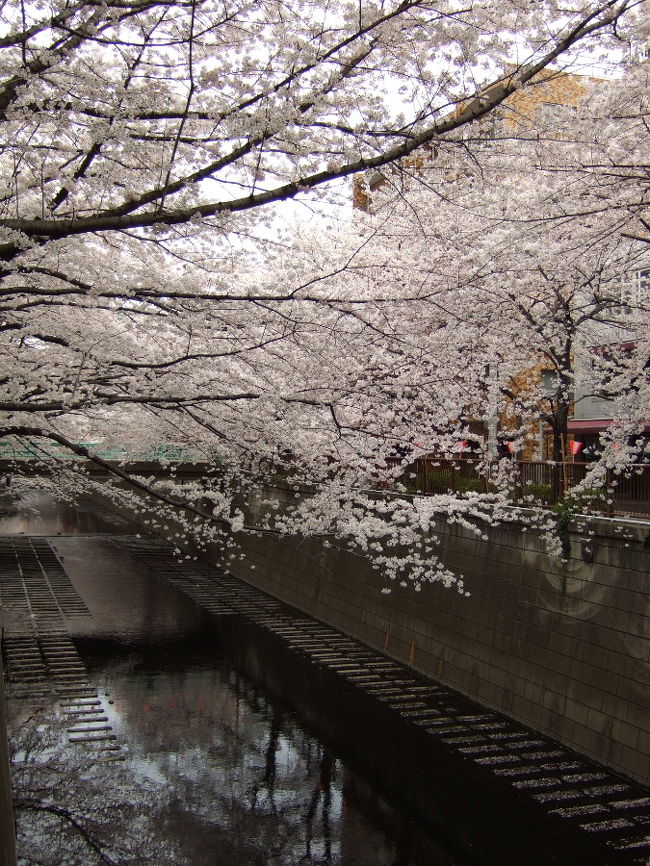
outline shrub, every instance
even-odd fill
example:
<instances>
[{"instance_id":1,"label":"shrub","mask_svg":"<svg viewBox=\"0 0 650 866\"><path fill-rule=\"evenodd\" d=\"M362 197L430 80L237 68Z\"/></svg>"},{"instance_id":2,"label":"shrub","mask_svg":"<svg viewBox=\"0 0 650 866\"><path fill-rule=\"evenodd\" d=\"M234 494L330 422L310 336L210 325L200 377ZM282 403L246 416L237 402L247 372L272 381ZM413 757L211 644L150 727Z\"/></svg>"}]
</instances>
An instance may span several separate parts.
<instances>
[{"instance_id":1,"label":"shrub","mask_svg":"<svg viewBox=\"0 0 650 866\"><path fill-rule=\"evenodd\" d=\"M533 496L536 501L546 504L551 504L553 497L552 485L545 483L540 483L528 482L524 488L524 496Z\"/></svg>"}]
</instances>

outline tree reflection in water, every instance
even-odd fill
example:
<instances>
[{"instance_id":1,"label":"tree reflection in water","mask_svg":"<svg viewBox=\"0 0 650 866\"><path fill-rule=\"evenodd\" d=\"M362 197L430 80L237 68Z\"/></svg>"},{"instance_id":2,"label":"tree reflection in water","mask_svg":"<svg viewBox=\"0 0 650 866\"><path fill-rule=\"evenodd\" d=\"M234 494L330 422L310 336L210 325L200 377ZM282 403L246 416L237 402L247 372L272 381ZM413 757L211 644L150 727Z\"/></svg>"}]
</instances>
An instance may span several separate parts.
<instances>
[{"instance_id":1,"label":"tree reflection in water","mask_svg":"<svg viewBox=\"0 0 650 866\"><path fill-rule=\"evenodd\" d=\"M17 738L15 772L22 863L48 866L140 863L245 866L314 864L386 866L395 862L396 848L383 831L365 819L343 793L348 772L327 746L303 730L288 709L269 701L258 688L233 671L205 664L205 657L174 650L173 665L166 665L163 652L130 651L108 665L91 654L88 665L98 664L93 676L102 693L110 693L109 718L119 740L128 745L128 760L94 765L82 759L80 747L66 745L60 721L32 719Z\"/></svg>"},{"instance_id":2,"label":"tree reflection in water","mask_svg":"<svg viewBox=\"0 0 650 866\"><path fill-rule=\"evenodd\" d=\"M187 862L177 841L166 830L171 802L170 793L157 790L147 780L135 777L123 762L98 763L66 744L65 726L60 719L40 711L23 721L10 743L19 866L94 866L98 864L157 864L171 866Z\"/></svg>"}]
</instances>

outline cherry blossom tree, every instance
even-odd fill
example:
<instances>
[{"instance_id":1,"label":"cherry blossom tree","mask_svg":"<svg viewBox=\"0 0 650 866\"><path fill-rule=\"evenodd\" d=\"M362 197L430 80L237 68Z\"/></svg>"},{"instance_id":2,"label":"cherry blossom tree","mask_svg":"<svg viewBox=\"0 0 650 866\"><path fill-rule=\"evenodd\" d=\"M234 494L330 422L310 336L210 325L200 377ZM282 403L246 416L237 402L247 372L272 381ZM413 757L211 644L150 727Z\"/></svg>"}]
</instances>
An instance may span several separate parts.
<instances>
[{"instance_id":1,"label":"cherry blossom tree","mask_svg":"<svg viewBox=\"0 0 650 866\"><path fill-rule=\"evenodd\" d=\"M618 436L614 426L604 441L617 448L616 463L635 458L634 438L650 414L650 406L641 395L647 387L648 299L629 290L650 263L645 233L647 137L645 122L645 65L633 66L621 81L600 82L598 90L561 118L539 116L524 125L507 123L501 114L480 151L467 148L473 130L463 131L452 159L429 158L388 171L375 180L367 228L374 240L362 273L377 286L375 295L400 285L402 302L411 303L412 335L437 368L436 382L452 381L451 387L435 387L433 399L454 392L455 411L446 416L456 421L455 438L466 439L468 417L484 422L489 436L477 441L491 461L497 455L494 446L498 420L510 414L507 436L521 444L525 436L547 424L552 432L552 457L559 465L566 460L568 422L576 399L593 395L610 399L613 417L622 419ZM430 449L444 454L449 425L436 425L439 441ZM449 344L461 349L462 358L449 356ZM589 381L575 382L586 374L585 355L589 355ZM424 378L416 390L426 397ZM480 125L472 141L480 145ZM416 381L418 364L414 361L412 382Z\"/></svg>"},{"instance_id":2,"label":"cherry blossom tree","mask_svg":"<svg viewBox=\"0 0 650 866\"><path fill-rule=\"evenodd\" d=\"M278 226L279 213L350 207L350 177L428 153L448 163L460 146L470 157L477 145L463 135L551 64L606 50L638 6L637 0L585 0L459 4L454 0L361 4L134 0L74 3L60 1L43 4L6 3L0 14L0 117L3 127L0 225L3 441L29 448L46 473L36 483L70 497L87 488L122 501L134 490L151 495L198 539L214 537L215 525L240 525L231 501L241 479L275 474L289 458L297 481L330 484L318 520L301 516L303 530L324 531L344 492L358 491L388 471L386 457L428 444L415 437L434 429L455 437L457 407L481 398L481 331L476 314L463 323L463 339L447 328L444 349L448 360L444 392L437 404L412 398L423 382L439 395L440 364L432 364L429 344L408 336L409 294L360 278L353 268L367 246L365 238L292 237ZM162 442L191 448L196 456L220 460L219 479L206 489L168 482L164 488L101 456L145 451ZM108 472L108 481L87 475L88 461ZM437 329L434 303L426 316Z\"/></svg>"}]
</instances>

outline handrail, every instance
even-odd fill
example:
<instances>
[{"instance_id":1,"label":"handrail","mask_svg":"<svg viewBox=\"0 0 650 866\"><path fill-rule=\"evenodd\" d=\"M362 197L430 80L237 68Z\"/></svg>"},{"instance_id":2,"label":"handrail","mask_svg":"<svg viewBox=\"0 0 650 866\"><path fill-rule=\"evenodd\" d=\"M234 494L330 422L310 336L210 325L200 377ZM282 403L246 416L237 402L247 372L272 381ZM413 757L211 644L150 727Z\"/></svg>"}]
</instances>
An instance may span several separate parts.
<instances>
[{"instance_id":1,"label":"handrail","mask_svg":"<svg viewBox=\"0 0 650 866\"><path fill-rule=\"evenodd\" d=\"M473 456L461 455L450 458L431 456L417 458L405 470L400 480L407 488L421 494L485 492L490 490L490 468ZM550 461L518 460L511 457L502 457L515 471L510 475L513 499L527 501L527 497L542 505L553 505L561 500L573 487L586 479L591 463L579 461L554 462ZM650 464L632 464L618 475L614 469L607 469L603 483L578 495L609 517L616 513L650 513ZM481 472L476 471L480 462Z\"/></svg>"}]
</instances>

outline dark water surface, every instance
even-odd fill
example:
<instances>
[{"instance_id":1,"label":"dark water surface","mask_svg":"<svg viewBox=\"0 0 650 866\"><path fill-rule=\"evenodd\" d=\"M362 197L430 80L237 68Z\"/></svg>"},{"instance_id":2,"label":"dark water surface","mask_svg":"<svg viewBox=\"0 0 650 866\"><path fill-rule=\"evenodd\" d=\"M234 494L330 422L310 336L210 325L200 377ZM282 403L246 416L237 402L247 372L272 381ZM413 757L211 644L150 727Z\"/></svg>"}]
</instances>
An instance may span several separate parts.
<instances>
[{"instance_id":1,"label":"dark water surface","mask_svg":"<svg viewBox=\"0 0 650 866\"><path fill-rule=\"evenodd\" d=\"M63 502L54 502L51 497L34 495L24 502L0 501L0 536L31 535L45 536L107 533L116 534L135 531L133 525L125 518L113 512L108 511L93 501L85 500L73 506Z\"/></svg>"},{"instance_id":2,"label":"dark water surface","mask_svg":"<svg viewBox=\"0 0 650 866\"><path fill-rule=\"evenodd\" d=\"M343 866L464 866L464 861L380 791L354 767L356 743L347 759L319 726L319 716L330 707L345 712L345 697L330 688L322 705L304 716L290 693L296 675L309 690L304 670L297 674L265 642L265 635L236 616L213 617L110 541L109 536L135 529L89 502L78 510L43 500L33 502L42 512L7 507L0 516L0 536L47 536L91 615L67 619L67 625L126 759L93 769L90 789L86 769L79 772L79 789L88 800L90 814L104 794L116 812L116 828L125 862L233 866L336 864ZM19 705L10 708L16 726L29 712ZM68 746L72 767L79 763L74 746ZM124 811L134 820L125 822Z\"/></svg>"},{"instance_id":3,"label":"dark water surface","mask_svg":"<svg viewBox=\"0 0 650 866\"><path fill-rule=\"evenodd\" d=\"M461 864L397 810L343 760L335 748L299 717L289 704L238 669L229 644L238 640L227 628L219 641L213 633L197 633L174 645L118 648L92 640L80 645L90 673L102 692L111 696L113 729L129 747L129 765L135 779L144 778L157 801L167 798L162 825L173 834L183 862L195 864L351 864L384 866L415 864Z\"/></svg>"},{"instance_id":4,"label":"dark water surface","mask_svg":"<svg viewBox=\"0 0 650 866\"><path fill-rule=\"evenodd\" d=\"M67 618L66 624L120 746L122 760L79 771L79 784L89 807L103 806L121 854L115 863L189 864L196 866L297 866L304 864L360 866L610 866L601 849L590 850L586 834L578 835L504 784L501 788L472 766L437 749L422 731L393 718L358 688L292 655L277 637L237 615L212 616L110 540L110 536L135 529L91 505L77 512L51 505L40 520L15 512L0 518L0 535L46 534L90 614ZM78 759L79 746L66 746L72 766ZM15 726L26 712L13 707Z\"/></svg>"},{"instance_id":5,"label":"dark water surface","mask_svg":"<svg viewBox=\"0 0 650 866\"><path fill-rule=\"evenodd\" d=\"M80 619L72 633L91 680L105 699L112 728L129 753L125 764L137 784L147 785L143 804L165 804L157 826L172 836L181 863L202 864L338 864L366 866L402 866L431 864L461 866L465 861L456 857L354 770L318 724L319 715L333 705L345 712L345 696L332 690L310 720L303 696L310 672L294 672L282 655L268 646L261 629L252 628L236 616L210 617L184 595L160 581L143 566L102 538L61 538L54 543L66 569L92 613L92 619Z\"/></svg>"}]
</instances>

